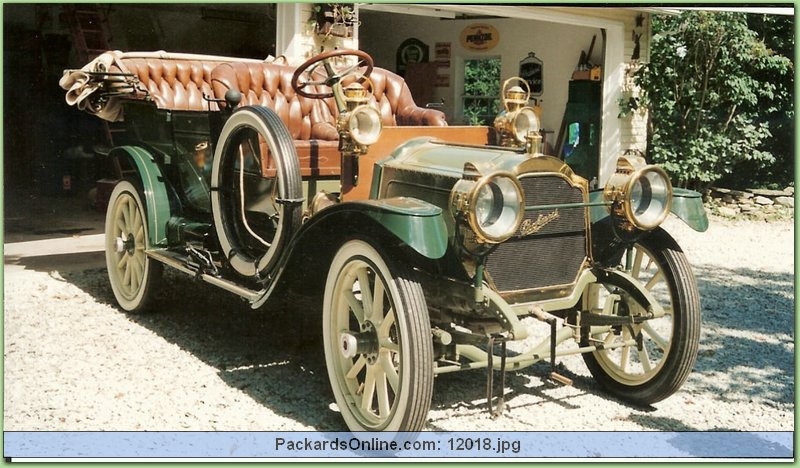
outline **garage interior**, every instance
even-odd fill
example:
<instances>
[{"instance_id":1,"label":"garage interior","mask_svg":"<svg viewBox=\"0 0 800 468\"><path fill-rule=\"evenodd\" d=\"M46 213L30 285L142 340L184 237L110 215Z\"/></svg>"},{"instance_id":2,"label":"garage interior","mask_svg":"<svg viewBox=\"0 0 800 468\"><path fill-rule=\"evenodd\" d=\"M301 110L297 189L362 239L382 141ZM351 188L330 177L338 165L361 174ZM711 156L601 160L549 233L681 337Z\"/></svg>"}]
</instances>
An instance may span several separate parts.
<instances>
[{"instance_id":1,"label":"garage interior","mask_svg":"<svg viewBox=\"0 0 800 468\"><path fill-rule=\"evenodd\" d=\"M116 49L126 51L167 51L258 58L276 56L276 42L280 42L277 4L4 4L4 175L5 243L32 236L78 235L102 231L103 214L91 209L89 193L105 168L95 150L108 145L108 134L102 121L65 104L58 82L66 68L79 68L88 62L85 49ZM429 62L445 53L434 49L443 44L457 50L460 32L470 23L490 21L500 32L504 46L488 52L447 53L448 71L434 80L417 80L413 90L422 104L437 105L446 113L451 124L465 124L462 96L464 60L497 55L502 61L501 76L516 76L520 61L533 55L543 64L543 88L535 101L542 109L542 123L552 143L563 121L571 76L580 60L601 66L605 56L605 32L599 28L527 19L428 9L426 13L376 4L359 7L358 46L373 56L377 66L398 71L398 50L410 38L429 47ZM76 9L95 12L101 37L86 38L82 49L74 31Z\"/></svg>"}]
</instances>

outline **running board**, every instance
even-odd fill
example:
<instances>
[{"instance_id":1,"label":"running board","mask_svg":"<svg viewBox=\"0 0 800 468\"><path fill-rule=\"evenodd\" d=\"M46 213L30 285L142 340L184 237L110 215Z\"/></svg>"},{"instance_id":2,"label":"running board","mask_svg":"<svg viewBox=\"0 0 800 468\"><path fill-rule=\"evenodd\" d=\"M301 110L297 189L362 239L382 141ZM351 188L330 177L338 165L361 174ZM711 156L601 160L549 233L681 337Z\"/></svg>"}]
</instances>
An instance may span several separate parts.
<instances>
[{"instance_id":1,"label":"running board","mask_svg":"<svg viewBox=\"0 0 800 468\"><path fill-rule=\"evenodd\" d=\"M198 269L190 267L185 261L185 257L173 252L162 250L147 250L146 254L151 258L170 267L200 279L208 283L235 294L252 303L262 296L262 291L256 291L243 287L228 280L204 273L198 271Z\"/></svg>"}]
</instances>

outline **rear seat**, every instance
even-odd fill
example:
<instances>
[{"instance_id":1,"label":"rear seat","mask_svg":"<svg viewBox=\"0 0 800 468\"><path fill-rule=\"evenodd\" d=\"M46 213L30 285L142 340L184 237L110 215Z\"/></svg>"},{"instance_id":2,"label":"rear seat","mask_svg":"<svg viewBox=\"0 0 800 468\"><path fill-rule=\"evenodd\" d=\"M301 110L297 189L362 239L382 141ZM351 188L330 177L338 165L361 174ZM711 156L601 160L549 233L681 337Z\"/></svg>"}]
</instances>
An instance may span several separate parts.
<instances>
[{"instance_id":1,"label":"rear seat","mask_svg":"<svg viewBox=\"0 0 800 468\"><path fill-rule=\"evenodd\" d=\"M159 109L182 111L220 111L218 100L223 100L228 89L236 89L242 93L241 105L261 105L273 109L288 128L300 158L302 175L307 176L336 176L340 170L340 158L336 125L338 111L332 98L322 100L305 98L296 94L291 85L291 79L296 68L279 61L264 61L192 54L171 53L162 51L129 53L108 51L80 70L68 70L60 84L68 91L67 102L107 120L114 121L123 120L121 101L150 99ZM419 107L414 102L408 87L401 77L385 69L375 68L370 77L374 89L370 98L379 109L385 126L447 126L444 115L440 110ZM138 82L133 83L118 76L104 76L99 84L89 74L106 72L135 75ZM116 93L116 86L124 81L125 92Z\"/></svg>"},{"instance_id":2,"label":"rear seat","mask_svg":"<svg viewBox=\"0 0 800 468\"><path fill-rule=\"evenodd\" d=\"M59 84L66 92L66 102L107 121L119 121L124 119L121 103L130 100L150 100L160 109L187 111L218 111L218 105L205 98L214 98L211 83L211 73L219 64L233 61L262 63L257 60L195 54L173 53L163 51L149 52L134 52L106 51L78 70L65 70Z\"/></svg>"},{"instance_id":3,"label":"rear seat","mask_svg":"<svg viewBox=\"0 0 800 468\"><path fill-rule=\"evenodd\" d=\"M152 58L123 58L111 67L110 71L130 73L137 76L142 88L146 91L158 108L175 110L194 111L218 110L217 104L204 99L204 96L213 97L213 91L211 87L211 73L221 62L197 60L183 60Z\"/></svg>"},{"instance_id":4,"label":"rear seat","mask_svg":"<svg viewBox=\"0 0 800 468\"><path fill-rule=\"evenodd\" d=\"M67 70L61 81L62 87L68 91L68 103L75 104L79 101L97 99L89 105L83 105L84 109L108 120L119 120L119 112L103 114L101 107L115 105L117 100L136 99L150 99L161 109L188 111L218 111L220 105L206 98L223 100L228 89L235 88L242 93L242 105L262 105L272 108L288 127L294 140L338 141L336 126L338 111L332 98L321 100L305 98L296 94L291 85L291 79L296 68L276 61L264 61L192 54L169 53L164 51L129 53L108 51L80 70ZM385 126L447 126L443 112L417 106L405 81L399 76L385 69L375 68L370 77L373 87L370 100L379 108ZM126 80L126 92L116 93L114 86L123 84L123 78L112 76L119 73L135 75L137 82L133 91ZM83 72L97 73L106 71L112 75L101 78L102 85ZM92 96L96 91L102 91L96 96Z\"/></svg>"}]
</instances>

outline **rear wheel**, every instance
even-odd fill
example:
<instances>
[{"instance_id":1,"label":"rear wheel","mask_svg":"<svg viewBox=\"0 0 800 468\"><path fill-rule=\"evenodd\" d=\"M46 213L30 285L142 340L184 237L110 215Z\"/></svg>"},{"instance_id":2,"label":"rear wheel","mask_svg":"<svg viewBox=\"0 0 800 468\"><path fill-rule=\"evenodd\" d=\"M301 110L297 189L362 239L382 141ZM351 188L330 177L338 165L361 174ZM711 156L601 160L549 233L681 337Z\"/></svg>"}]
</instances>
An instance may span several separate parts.
<instances>
[{"instance_id":1,"label":"rear wheel","mask_svg":"<svg viewBox=\"0 0 800 468\"><path fill-rule=\"evenodd\" d=\"M692 370L697 356L701 324L699 294L694 276L686 257L672 237L660 228L637 243L622 256L622 267L653 295L666 312L665 316L646 320L639 324L610 327L593 327L590 333L584 330L584 344L602 344L606 347L627 340L637 344L614 349L605 349L582 355L590 372L605 389L626 400L645 405L654 403L668 397L680 388ZM586 308L602 309L607 301L619 296L619 304L615 311L617 315L637 316L645 314L645 308L633 299L632 295L609 285L604 285L586 295Z\"/></svg>"},{"instance_id":2,"label":"rear wheel","mask_svg":"<svg viewBox=\"0 0 800 468\"><path fill-rule=\"evenodd\" d=\"M431 332L427 309L421 286L401 270L389 265L374 247L362 240L352 240L342 245L332 262L326 284L323 311L323 336L326 364L336 402L348 427L353 431L420 431L425 423L432 398L433 382L433 356Z\"/></svg>"},{"instance_id":3,"label":"rear wheel","mask_svg":"<svg viewBox=\"0 0 800 468\"><path fill-rule=\"evenodd\" d=\"M146 251L149 247L147 218L139 192L134 185L127 181L121 181L116 186L111 195L106 216L105 229L106 242L105 249L108 274L114 295L120 307L129 312L139 312L147 308L160 282L163 266L146 255Z\"/></svg>"}]
</instances>

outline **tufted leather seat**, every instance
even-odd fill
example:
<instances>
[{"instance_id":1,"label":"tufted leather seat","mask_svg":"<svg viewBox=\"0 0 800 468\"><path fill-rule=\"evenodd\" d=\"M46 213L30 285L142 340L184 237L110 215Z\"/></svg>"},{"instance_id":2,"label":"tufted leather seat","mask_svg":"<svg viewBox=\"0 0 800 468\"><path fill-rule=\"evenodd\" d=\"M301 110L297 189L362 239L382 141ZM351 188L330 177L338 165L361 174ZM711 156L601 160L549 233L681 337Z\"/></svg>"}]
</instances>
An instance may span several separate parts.
<instances>
[{"instance_id":1,"label":"tufted leather seat","mask_svg":"<svg viewBox=\"0 0 800 468\"><path fill-rule=\"evenodd\" d=\"M370 94L370 103L377 106L382 117L383 126L447 126L444 113L438 110L419 107L414 101L410 90L404 79L398 75L385 69L375 67L369 78L374 88ZM323 118L334 123L338 113L333 99L327 99L325 102L328 113L324 113Z\"/></svg>"},{"instance_id":2,"label":"tufted leather seat","mask_svg":"<svg viewBox=\"0 0 800 468\"><path fill-rule=\"evenodd\" d=\"M204 95L208 97L213 97L213 91L211 87L211 73L221 62L198 60L180 60L156 58L122 58L109 71L131 73L137 76L141 86L159 108L177 110L195 111L218 110L217 104L204 99Z\"/></svg>"},{"instance_id":3,"label":"tufted leather seat","mask_svg":"<svg viewBox=\"0 0 800 468\"><path fill-rule=\"evenodd\" d=\"M338 112L333 99L310 99L298 95L291 87L291 79L296 69L278 59L269 61L160 51L123 53L119 51L107 51L79 70L66 70L59 83L67 92L66 99L68 103L108 121L115 122L124 120L124 101L150 100L158 109L197 112L220 111L225 104L224 98L228 89L238 89L242 94L241 105L261 105L273 109L286 125L293 138L302 177L338 177L343 170L353 171L341 158L336 123ZM370 77L372 85L370 98L380 111L384 126L400 130L405 126L443 127L447 125L442 111L417 107L405 82L399 75L376 67ZM269 151L263 151L263 175L270 175ZM384 141L383 154L400 141L396 136ZM342 187L343 194L354 187ZM412 135L401 132L404 139ZM366 167L365 174L371 172L371 167Z\"/></svg>"},{"instance_id":4,"label":"tufted leather seat","mask_svg":"<svg viewBox=\"0 0 800 468\"><path fill-rule=\"evenodd\" d=\"M132 94L116 91L117 80L107 79L111 87L106 89L108 102L93 110L104 119L115 121L122 118L118 109L118 99L151 99L159 109L187 111L218 111L220 104L207 98L223 100L228 89L234 88L242 92L242 105L261 105L269 107L278 113L296 142L314 140L321 143L337 141L336 122L338 111L332 98L321 100L305 98L296 94L290 84L295 68L277 61L263 61L191 54L178 54L166 52L123 53L110 50L82 69L74 72L107 70L112 73L133 74L137 79ZM370 77L373 87L370 98L380 111L384 126L447 126L444 115L440 110L421 108L415 104L408 86L401 77L385 69L375 68ZM65 89L80 88L76 91L84 100L97 89L97 84L78 82L77 74L75 79L65 81ZM91 87L86 92L81 89L81 85ZM108 115L100 115L104 107Z\"/></svg>"},{"instance_id":5,"label":"tufted leather seat","mask_svg":"<svg viewBox=\"0 0 800 468\"><path fill-rule=\"evenodd\" d=\"M276 111L286 125L294 140L308 140L337 141L336 122L338 112L333 98L321 100L305 98L296 94L291 85L291 80L295 67L273 63L222 63L211 72L211 78L214 94L217 99L223 99L227 90L234 88L242 93L241 105L264 105ZM370 99L377 104L385 126L405 126L414 125L447 126L444 115L440 110L421 108L415 104L409 88L401 77L385 69L375 68L370 77L374 87Z\"/></svg>"},{"instance_id":6,"label":"tufted leather seat","mask_svg":"<svg viewBox=\"0 0 800 468\"><path fill-rule=\"evenodd\" d=\"M248 63L234 62L221 64L212 71L210 76L214 95L217 99L224 99L225 93L230 89L238 90L243 95L239 106L258 105L268 107L275 111L287 127L294 140L307 140L316 139L326 141L336 141L338 137L334 126L328 128L320 112L321 107L318 100L306 98L296 94L290 84L295 68L277 63Z\"/></svg>"},{"instance_id":7,"label":"tufted leather seat","mask_svg":"<svg viewBox=\"0 0 800 468\"><path fill-rule=\"evenodd\" d=\"M119 51L107 51L79 70L67 70L59 83L67 92L67 102L103 119L114 122L123 120L123 102L133 100L151 100L158 109L199 112L219 111L227 91L233 87L242 93L241 105L262 105L272 108L287 126L296 146L302 176L334 177L340 174L342 164L336 128L338 111L332 98L322 100L305 98L296 94L291 85L291 79L296 69L278 60L271 61L157 51L124 53ZM370 98L380 110L384 126L391 127L414 126L442 127L447 125L444 115L440 110L422 108L416 105L404 80L396 74L376 67L370 77L373 87ZM135 80L128 79L125 75L135 75ZM269 164L264 164L265 171L269 171Z\"/></svg>"},{"instance_id":8,"label":"tufted leather seat","mask_svg":"<svg viewBox=\"0 0 800 468\"><path fill-rule=\"evenodd\" d=\"M332 98L321 100L301 97L291 88L291 80L296 68L279 61L264 61L186 54L172 54L164 52L127 54L108 52L111 61L107 71L134 74L138 80L134 94L119 97L123 99L151 99L158 108L182 111L219 111L224 104L225 93L230 89L237 89L242 95L241 105L261 105L273 109L288 128L297 150L303 176L338 176L341 167L336 122L338 111ZM440 110L421 108L415 104L408 86L401 77L384 69L375 68L370 76L373 86L370 98L380 111L384 126L447 126L444 115Z\"/></svg>"}]
</instances>

